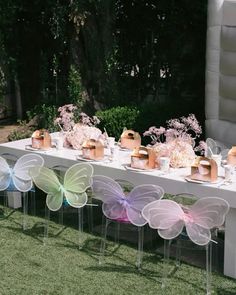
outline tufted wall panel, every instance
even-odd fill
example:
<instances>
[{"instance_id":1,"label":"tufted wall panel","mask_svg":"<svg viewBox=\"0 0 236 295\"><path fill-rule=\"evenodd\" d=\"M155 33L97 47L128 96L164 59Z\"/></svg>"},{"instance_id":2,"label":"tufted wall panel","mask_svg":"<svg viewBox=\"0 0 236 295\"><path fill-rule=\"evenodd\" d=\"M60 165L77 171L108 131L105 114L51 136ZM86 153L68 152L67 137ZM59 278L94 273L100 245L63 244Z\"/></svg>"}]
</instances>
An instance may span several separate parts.
<instances>
[{"instance_id":1,"label":"tufted wall panel","mask_svg":"<svg viewBox=\"0 0 236 295\"><path fill-rule=\"evenodd\" d=\"M236 144L236 0L208 0L208 20L207 37L206 60L206 81L205 94L206 134L207 137L211 137L228 145L229 146Z\"/></svg>"}]
</instances>

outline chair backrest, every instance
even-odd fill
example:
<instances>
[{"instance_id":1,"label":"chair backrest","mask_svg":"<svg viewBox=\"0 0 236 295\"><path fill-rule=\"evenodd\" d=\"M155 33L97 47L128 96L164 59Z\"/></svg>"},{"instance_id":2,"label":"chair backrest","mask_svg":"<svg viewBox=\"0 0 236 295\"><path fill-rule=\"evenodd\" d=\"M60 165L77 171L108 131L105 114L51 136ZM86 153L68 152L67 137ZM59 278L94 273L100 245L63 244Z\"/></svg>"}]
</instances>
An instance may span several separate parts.
<instances>
[{"instance_id":1,"label":"chair backrest","mask_svg":"<svg viewBox=\"0 0 236 295\"><path fill-rule=\"evenodd\" d=\"M211 229L221 226L225 222L225 217L229 210L229 206L228 202L220 198L214 197L207 197L196 200L195 196L189 195L176 196L176 201L167 199L163 200L155 201L145 206L142 212L143 216L148 222L151 228L157 229L160 236L165 239L171 239L175 238L181 234L185 225L187 234L194 243L200 245L207 245L211 240Z\"/></svg>"},{"instance_id":2,"label":"chair backrest","mask_svg":"<svg viewBox=\"0 0 236 295\"><path fill-rule=\"evenodd\" d=\"M92 182L93 168L90 164L86 163L77 163L68 168L67 170L65 166L55 166L54 170L46 167L37 167L30 169L30 173L36 186L47 194L46 203L48 207L51 211L56 211L60 209L63 203L63 201L65 198L69 205L76 208L80 208L87 204L87 195L86 190L91 186ZM60 176L63 176L63 179L60 179Z\"/></svg>"},{"instance_id":3,"label":"chair backrest","mask_svg":"<svg viewBox=\"0 0 236 295\"><path fill-rule=\"evenodd\" d=\"M206 120L205 124L206 130L206 136L214 139L224 144L229 147L236 143L236 16L236 1L228 0L210 0L208 3L208 18L207 35L206 58L206 73L205 96L205 108Z\"/></svg>"},{"instance_id":4,"label":"chair backrest","mask_svg":"<svg viewBox=\"0 0 236 295\"><path fill-rule=\"evenodd\" d=\"M102 201L103 202L102 209L104 214L107 218L119 221L128 221L133 224L137 226L142 226L147 223L141 214L143 207L149 203L159 199L163 197L164 191L160 186L154 185L141 185L133 187L129 193L125 193L121 185L116 181L111 178L105 176L99 175L93 176L93 183L92 187L93 193L93 197Z\"/></svg>"},{"instance_id":5,"label":"chair backrest","mask_svg":"<svg viewBox=\"0 0 236 295\"><path fill-rule=\"evenodd\" d=\"M0 183L0 191L8 190L9 191L15 191L26 192L32 189L33 183L30 175L29 174L29 169L36 166L44 166L44 159L40 155L34 154L27 154L22 156L18 159L14 154L6 153L0 157L0 176L1 174Z\"/></svg>"}]
</instances>

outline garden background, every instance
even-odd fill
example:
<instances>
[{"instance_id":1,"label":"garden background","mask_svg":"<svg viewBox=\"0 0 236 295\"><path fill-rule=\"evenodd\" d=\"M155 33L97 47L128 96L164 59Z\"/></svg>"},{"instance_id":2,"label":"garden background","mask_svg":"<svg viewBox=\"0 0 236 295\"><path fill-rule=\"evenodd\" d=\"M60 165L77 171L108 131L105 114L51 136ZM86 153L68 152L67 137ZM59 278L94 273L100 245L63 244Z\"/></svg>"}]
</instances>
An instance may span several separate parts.
<instances>
[{"instance_id":1,"label":"garden background","mask_svg":"<svg viewBox=\"0 0 236 295\"><path fill-rule=\"evenodd\" d=\"M202 125L204 125L205 51L207 8L207 1L169 0L134 0L130 1L120 0L48 0L42 1L12 0L6 1L0 0L0 101L4 116L21 121L21 126L38 114L40 114L39 126L54 130L53 119L57 114L57 107L71 102L90 115L94 115L98 111L103 111L97 114L102 120L101 127L105 127L111 135L119 136L124 126L135 129L141 133L153 125L160 126L168 119L194 113ZM27 127L24 132L14 133L11 139L28 136L33 132Z\"/></svg>"}]
</instances>

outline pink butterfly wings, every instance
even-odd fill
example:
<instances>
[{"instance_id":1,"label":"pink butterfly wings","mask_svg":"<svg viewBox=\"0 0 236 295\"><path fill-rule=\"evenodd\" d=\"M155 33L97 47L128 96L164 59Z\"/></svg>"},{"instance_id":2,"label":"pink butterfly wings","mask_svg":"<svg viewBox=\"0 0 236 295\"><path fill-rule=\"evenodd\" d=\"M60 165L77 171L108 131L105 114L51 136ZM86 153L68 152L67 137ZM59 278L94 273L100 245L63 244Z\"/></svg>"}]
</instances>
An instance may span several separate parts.
<instances>
[{"instance_id":1,"label":"pink butterfly wings","mask_svg":"<svg viewBox=\"0 0 236 295\"><path fill-rule=\"evenodd\" d=\"M126 216L131 223L138 226L141 226L147 223L147 222L143 217L141 213L143 208L149 203L159 199L163 196L164 192L162 188L158 186L154 185L141 185L134 188L127 194L124 193L122 188L119 183L110 178L105 176L98 175L93 177L93 183L92 187L94 196L94 198L99 199L104 203L102 207L104 215L108 218L117 220L125 216Z\"/></svg>"},{"instance_id":2,"label":"pink butterfly wings","mask_svg":"<svg viewBox=\"0 0 236 295\"><path fill-rule=\"evenodd\" d=\"M201 245L207 245L211 239L211 229L219 226L223 224L227 213L229 209L229 203L222 199L215 197L208 197L197 200L192 206L185 207L171 200L161 200L153 202L144 207L142 214L149 224L151 228L157 229L160 236L165 239L172 239L180 235L183 230L184 226L190 239L196 244Z\"/></svg>"}]
</instances>

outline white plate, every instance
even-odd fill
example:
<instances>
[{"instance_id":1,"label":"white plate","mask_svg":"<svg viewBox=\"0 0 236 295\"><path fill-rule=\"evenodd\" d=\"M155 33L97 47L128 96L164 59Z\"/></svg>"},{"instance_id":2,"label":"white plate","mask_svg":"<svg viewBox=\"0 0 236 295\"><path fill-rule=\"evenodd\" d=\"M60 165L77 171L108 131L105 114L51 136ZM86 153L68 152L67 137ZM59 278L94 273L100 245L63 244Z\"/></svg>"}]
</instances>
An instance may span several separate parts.
<instances>
[{"instance_id":1,"label":"white plate","mask_svg":"<svg viewBox=\"0 0 236 295\"><path fill-rule=\"evenodd\" d=\"M35 151L45 152L49 151L56 148L55 147L55 146L50 147L52 148L46 149L33 148L32 145L26 145L25 148L26 150Z\"/></svg>"},{"instance_id":2,"label":"white plate","mask_svg":"<svg viewBox=\"0 0 236 295\"><path fill-rule=\"evenodd\" d=\"M104 158L100 160L96 160L84 158L81 156L77 155L76 158L76 159L80 161L91 162L102 162L106 160L106 158Z\"/></svg>"},{"instance_id":3,"label":"white plate","mask_svg":"<svg viewBox=\"0 0 236 295\"><path fill-rule=\"evenodd\" d=\"M125 168L125 169L133 171L142 172L147 172L154 171L157 169L144 169L134 168L130 166L132 165L128 164L124 166Z\"/></svg>"},{"instance_id":4,"label":"white plate","mask_svg":"<svg viewBox=\"0 0 236 295\"><path fill-rule=\"evenodd\" d=\"M212 182L208 181L206 181L191 179L191 178L190 174L189 176L186 176L185 179L186 181L194 183L203 184L217 184L225 180L224 179L223 177L218 177L217 180L216 180Z\"/></svg>"}]
</instances>

